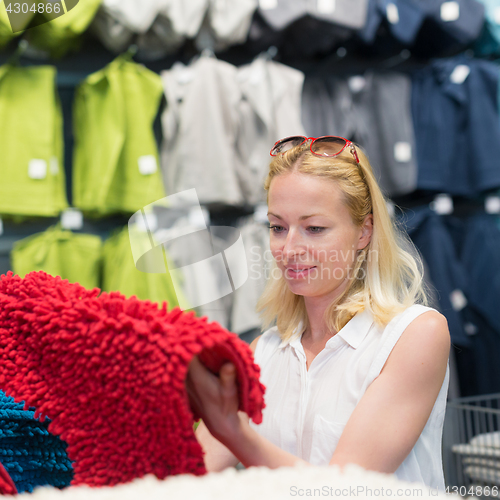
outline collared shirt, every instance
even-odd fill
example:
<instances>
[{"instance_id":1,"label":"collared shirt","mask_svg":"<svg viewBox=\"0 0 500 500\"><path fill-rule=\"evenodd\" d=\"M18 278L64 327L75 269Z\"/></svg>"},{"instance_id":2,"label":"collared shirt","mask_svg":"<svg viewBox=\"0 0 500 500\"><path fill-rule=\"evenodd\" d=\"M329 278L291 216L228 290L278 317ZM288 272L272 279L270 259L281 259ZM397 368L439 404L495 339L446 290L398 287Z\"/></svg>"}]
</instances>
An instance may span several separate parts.
<instances>
[{"instance_id":1,"label":"collared shirt","mask_svg":"<svg viewBox=\"0 0 500 500\"><path fill-rule=\"evenodd\" d=\"M49 228L43 232L34 234L15 242L11 254L11 268L14 273L22 277L31 271L42 270L53 276L59 276L63 279L67 279L71 283L78 283L88 289L99 287L100 283L101 253L101 239L98 235L71 232L73 231L63 230L59 224ZM130 254L130 243L127 249ZM137 271L138 274L145 274Z\"/></svg>"},{"instance_id":2,"label":"collared shirt","mask_svg":"<svg viewBox=\"0 0 500 500\"><path fill-rule=\"evenodd\" d=\"M113 0L103 0L103 10L118 21L124 26L136 33L144 33L150 28L161 9L163 9L168 2L164 0L143 0L140 2L136 2Z\"/></svg>"},{"instance_id":3,"label":"collared shirt","mask_svg":"<svg viewBox=\"0 0 500 500\"><path fill-rule=\"evenodd\" d=\"M224 61L203 54L188 66L177 63L169 70L161 72L166 99L168 104L162 115L163 142L162 149L162 166L166 193L176 193L193 188L196 190L200 203L224 203L230 205L238 205L244 202L241 186L237 173L241 159L235 148L240 123L239 104L241 100L241 91L238 86L236 67Z\"/></svg>"},{"instance_id":4,"label":"collared shirt","mask_svg":"<svg viewBox=\"0 0 500 500\"><path fill-rule=\"evenodd\" d=\"M500 188L500 125L497 101L499 80L498 67L490 61L457 56L452 58L437 59L414 73L412 81L412 114L416 139L416 153L418 167L417 188L439 193L444 192L458 196L470 197L479 196L484 191ZM475 144L488 144L488 148L477 148ZM440 146L435 148L427 148L430 143Z\"/></svg>"},{"instance_id":5,"label":"collared shirt","mask_svg":"<svg viewBox=\"0 0 500 500\"><path fill-rule=\"evenodd\" d=\"M457 306L456 296L465 296L470 299L470 288L469 279L471 267L463 262L454 239L463 241L463 237L466 232L462 222L458 217L439 215L427 205L418 207L399 216L398 219L421 253L427 264L430 277L439 294L437 298L440 312L447 317L452 343L461 347L471 347L470 337L464 327L463 306ZM492 269L490 259L478 259L474 256L474 261L488 262L488 268ZM483 293L485 289L482 285L480 294L483 304L488 294ZM484 235L478 241L484 253ZM452 234L458 235L455 239Z\"/></svg>"},{"instance_id":6,"label":"collared shirt","mask_svg":"<svg viewBox=\"0 0 500 500\"><path fill-rule=\"evenodd\" d=\"M238 0L238 2L229 2L217 0L209 0L208 11L198 32L195 43L198 49L201 50L206 47L213 47L215 51L225 50L232 45L246 42L254 13L258 6L257 0Z\"/></svg>"},{"instance_id":7,"label":"collared shirt","mask_svg":"<svg viewBox=\"0 0 500 500\"><path fill-rule=\"evenodd\" d=\"M348 138L362 145L369 158L375 175L383 192L390 196L399 196L407 194L415 190L417 183L417 168L415 138L411 112L411 79L406 75L393 71L376 72L368 71L361 75L351 78L335 76L306 78L302 98L302 118L307 134L316 137L323 135L337 135Z\"/></svg>"},{"instance_id":8,"label":"collared shirt","mask_svg":"<svg viewBox=\"0 0 500 500\"><path fill-rule=\"evenodd\" d=\"M266 203L267 194L263 187L268 171L270 149L277 139L295 135L305 135L301 118L301 100L304 78L304 74L300 71L277 62L268 60L263 57L258 57L250 64L239 67L237 76L241 97L239 104L240 124L237 140L237 146L243 160L238 171L239 178L243 180L242 188L245 201L250 204Z\"/></svg>"},{"instance_id":9,"label":"collared shirt","mask_svg":"<svg viewBox=\"0 0 500 500\"><path fill-rule=\"evenodd\" d=\"M416 303L391 320L384 328L375 323L371 312L367 310L357 314L335 335L327 341L325 347L306 369L306 357L301 341L304 326L300 324L291 340L282 342L276 327L267 330L258 341L254 359L261 369L261 381L266 387L263 423L259 425L251 424L256 431L282 449L299 457L314 465L328 465L344 428L352 412L370 384L380 373L392 349L409 323L419 315L433 309ZM429 486L444 489L444 481L441 457L441 439L445 412L449 373L449 367L439 394L426 426L414 447L395 473L399 479L422 482Z\"/></svg>"},{"instance_id":10,"label":"collared shirt","mask_svg":"<svg viewBox=\"0 0 500 500\"><path fill-rule=\"evenodd\" d=\"M0 214L13 214L35 216L56 216L67 207L65 187L65 171L63 165L63 120L60 101L55 87L57 72L54 66L45 65L24 67L7 64L0 67L0 150L1 154L0 167Z\"/></svg>"},{"instance_id":11,"label":"collared shirt","mask_svg":"<svg viewBox=\"0 0 500 500\"><path fill-rule=\"evenodd\" d=\"M308 15L315 18L348 27L352 29L359 29L363 27L366 21L368 5L368 0L356 0L324 1L313 2L306 0L278 0L269 2L259 1L259 11L261 15L270 26L276 30L282 30L295 21Z\"/></svg>"},{"instance_id":12,"label":"collared shirt","mask_svg":"<svg viewBox=\"0 0 500 500\"><path fill-rule=\"evenodd\" d=\"M436 50L440 52L445 50L451 39L453 44L467 45L477 39L481 31L484 19L484 9L480 2L472 0L369 0L367 20L359 35L367 43L373 43L382 20L386 18L388 28L393 36L403 43L410 45L414 44L425 21L432 20L432 25L424 29L430 29L432 35L434 54Z\"/></svg>"},{"instance_id":13,"label":"collared shirt","mask_svg":"<svg viewBox=\"0 0 500 500\"><path fill-rule=\"evenodd\" d=\"M129 60L126 55L121 55L104 68L88 76L75 91L74 116L75 147L73 153L73 205L83 210L101 214L119 212L133 212L165 196L158 164L158 151L152 125L162 98L162 84L160 76L145 67ZM140 96L141 106L137 105L129 96Z\"/></svg>"}]
</instances>

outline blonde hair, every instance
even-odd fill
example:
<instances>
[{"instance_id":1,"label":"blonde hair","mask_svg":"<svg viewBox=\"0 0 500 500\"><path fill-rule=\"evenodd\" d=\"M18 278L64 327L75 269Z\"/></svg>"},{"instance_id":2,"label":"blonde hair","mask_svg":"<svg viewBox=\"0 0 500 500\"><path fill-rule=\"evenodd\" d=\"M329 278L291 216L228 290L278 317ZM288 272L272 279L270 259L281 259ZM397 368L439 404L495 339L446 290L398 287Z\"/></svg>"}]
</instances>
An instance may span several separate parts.
<instances>
[{"instance_id":1,"label":"blonde hair","mask_svg":"<svg viewBox=\"0 0 500 500\"><path fill-rule=\"evenodd\" d=\"M348 149L335 157L319 157L311 153L307 142L273 158L264 186L268 193L272 179L283 174L293 172L322 177L333 180L343 193L343 200L356 227L361 227L367 215L373 213L373 230L370 242L364 249L359 250L350 281L344 292L327 307L324 318L329 331L338 331L357 313L367 308L372 312L375 322L383 327L396 315L415 303L429 305L428 290L423 280L423 263L418 251L405 232L390 217L384 196L376 180L367 158L359 146L356 147L360 162L356 161ZM263 292L257 303L257 309L262 319L264 329L276 323L281 339L286 340L291 337L301 321L306 329L309 324L303 296L297 295L290 291L283 276L275 277L276 262L273 261L271 272Z\"/></svg>"}]
</instances>

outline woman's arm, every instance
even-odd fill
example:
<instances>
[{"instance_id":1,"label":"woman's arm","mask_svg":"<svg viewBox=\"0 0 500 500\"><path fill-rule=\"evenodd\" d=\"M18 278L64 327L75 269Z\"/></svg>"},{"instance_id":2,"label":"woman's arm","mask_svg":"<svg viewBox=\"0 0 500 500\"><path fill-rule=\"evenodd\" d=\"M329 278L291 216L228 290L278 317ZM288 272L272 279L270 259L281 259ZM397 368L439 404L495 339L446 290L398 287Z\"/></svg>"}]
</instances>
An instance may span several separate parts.
<instances>
[{"instance_id":1,"label":"woman's arm","mask_svg":"<svg viewBox=\"0 0 500 500\"><path fill-rule=\"evenodd\" d=\"M205 453L204 460L206 468L208 472L218 472L230 467L236 466L239 461L230 450L213 437L202 420L201 420L195 432L195 435L202 448Z\"/></svg>"},{"instance_id":2,"label":"woman's arm","mask_svg":"<svg viewBox=\"0 0 500 500\"><path fill-rule=\"evenodd\" d=\"M390 355L380 374L369 387L354 410L345 427L330 463L341 465L353 463L368 469L383 472L394 472L406 457L418 439L429 417L445 376L450 344L449 332L445 317L435 311L429 311L416 318L405 330ZM198 411L206 416L205 421L213 436L246 466L266 466L272 468L288 465L306 464L306 462L274 445L261 436L248 425L248 419L243 418L236 412L238 405L234 365L228 363L221 368L220 379L211 374L196 360L192 365L192 387L196 386L200 398L196 404L200 404ZM213 378L205 377L205 371Z\"/></svg>"},{"instance_id":3,"label":"woman's arm","mask_svg":"<svg viewBox=\"0 0 500 500\"><path fill-rule=\"evenodd\" d=\"M429 311L414 319L405 330L389 356L380 374L370 385L351 415L344 429L330 463L340 465L355 463L367 469L389 473L394 472L408 455L418 439L429 417L442 385L445 376L450 346L450 337L446 317L435 311Z\"/></svg>"}]
</instances>

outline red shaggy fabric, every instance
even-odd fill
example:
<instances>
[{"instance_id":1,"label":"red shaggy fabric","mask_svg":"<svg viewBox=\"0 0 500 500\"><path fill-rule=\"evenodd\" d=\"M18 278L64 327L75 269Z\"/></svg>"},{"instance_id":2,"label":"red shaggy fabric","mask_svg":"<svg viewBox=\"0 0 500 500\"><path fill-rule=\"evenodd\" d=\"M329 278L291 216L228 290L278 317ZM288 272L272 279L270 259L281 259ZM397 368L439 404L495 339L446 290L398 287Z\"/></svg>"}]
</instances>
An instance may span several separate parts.
<instances>
[{"instance_id":1,"label":"red shaggy fabric","mask_svg":"<svg viewBox=\"0 0 500 500\"><path fill-rule=\"evenodd\" d=\"M2 464L0 464L0 495L17 495L17 490L14 483Z\"/></svg>"},{"instance_id":2,"label":"red shaggy fabric","mask_svg":"<svg viewBox=\"0 0 500 500\"><path fill-rule=\"evenodd\" d=\"M241 408L258 424L262 418L264 386L259 382L259 367L254 364L249 346L215 322L182 311L177 307L168 312L164 302L160 311L155 303L125 297L117 292L99 294L99 289L90 290L40 271L30 273L23 279L11 272L0 277L0 388L17 401L23 401L51 419L48 430L68 443L68 457L75 461L73 485L115 485L152 472L159 478L182 473L204 474L203 451L194 437L193 420L199 418L191 412L184 382L190 361L196 354L215 373L226 359L236 364Z\"/></svg>"}]
</instances>

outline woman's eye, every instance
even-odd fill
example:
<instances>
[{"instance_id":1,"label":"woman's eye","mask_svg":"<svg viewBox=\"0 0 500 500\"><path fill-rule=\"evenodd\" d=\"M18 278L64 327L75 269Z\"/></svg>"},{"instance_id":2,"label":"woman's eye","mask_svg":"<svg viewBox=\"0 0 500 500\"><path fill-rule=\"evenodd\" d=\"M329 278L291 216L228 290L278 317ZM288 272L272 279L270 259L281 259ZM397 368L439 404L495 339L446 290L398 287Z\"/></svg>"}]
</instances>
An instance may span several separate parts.
<instances>
[{"instance_id":1,"label":"woman's eye","mask_svg":"<svg viewBox=\"0 0 500 500\"><path fill-rule=\"evenodd\" d=\"M282 226L272 225L270 225L266 226L272 230L272 231L276 233L280 233L283 228Z\"/></svg>"},{"instance_id":2,"label":"woman's eye","mask_svg":"<svg viewBox=\"0 0 500 500\"><path fill-rule=\"evenodd\" d=\"M325 228L323 227L315 226L311 226L307 228L313 233L321 233Z\"/></svg>"},{"instance_id":3,"label":"woman's eye","mask_svg":"<svg viewBox=\"0 0 500 500\"><path fill-rule=\"evenodd\" d=\"M307 230L314 234L318 234L322 232L325 228L324 227L316 226L310 226L306 228L308 229ZM277 225L270 225L266 226L271 229L274 233L280 233L284 231L284 227Z\"/></svg>"}]
</instances>

